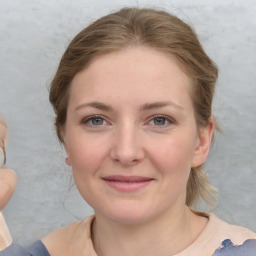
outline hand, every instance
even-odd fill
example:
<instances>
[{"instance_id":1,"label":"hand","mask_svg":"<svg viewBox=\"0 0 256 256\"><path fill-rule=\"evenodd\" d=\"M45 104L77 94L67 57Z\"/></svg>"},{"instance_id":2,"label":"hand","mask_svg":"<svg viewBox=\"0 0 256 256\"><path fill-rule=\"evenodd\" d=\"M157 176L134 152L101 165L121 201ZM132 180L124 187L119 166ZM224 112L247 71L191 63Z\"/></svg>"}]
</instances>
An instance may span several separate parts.
<instances>
[{"instance_id":1,"label":"hand","mask_svg":"<svg viewBox=\"0 0 256 256\"><path fill-rule=\"evenodd\" d=\"M17 177L14 171L11 170L3 167L1 168L0 169L0 210L2 210L7 204L13 194L16 187L17 181Z\"/></svg>"}]
</instances>

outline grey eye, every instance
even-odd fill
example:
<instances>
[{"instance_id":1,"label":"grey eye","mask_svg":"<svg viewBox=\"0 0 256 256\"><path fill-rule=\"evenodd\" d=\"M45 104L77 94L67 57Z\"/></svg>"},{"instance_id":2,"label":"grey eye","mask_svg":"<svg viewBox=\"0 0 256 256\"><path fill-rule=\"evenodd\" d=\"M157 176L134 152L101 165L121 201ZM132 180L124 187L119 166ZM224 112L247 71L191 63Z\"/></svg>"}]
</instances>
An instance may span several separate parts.
<instances>
[{"instance_id":1,"label":"grey eye","mask_svg":"<svg viewBox=\"0 0 256 256\"><path fill-rule=\"evenodd\" d=\"M103 125L104 121L103 118L99 117L93 117L95 118L91 118L91 123L94 125Z\"/></svg>"},{"instance_id":2,"label":"grey eye","mask_svg":"<svg viewBox=\"0 0 256 256\"><path fill-rule=\"evenodd\" d=\"M155 125L165 125L166 123L166 118L162 117L157 117L153 119Z\"/></svg>"}]
</instances>

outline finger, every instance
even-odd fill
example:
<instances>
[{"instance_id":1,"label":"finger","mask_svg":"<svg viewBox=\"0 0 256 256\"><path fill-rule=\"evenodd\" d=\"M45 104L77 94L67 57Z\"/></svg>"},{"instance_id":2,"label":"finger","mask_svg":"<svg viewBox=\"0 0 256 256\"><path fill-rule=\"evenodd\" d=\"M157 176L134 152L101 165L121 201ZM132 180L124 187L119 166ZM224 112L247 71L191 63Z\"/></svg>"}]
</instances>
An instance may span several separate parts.
<instances>
[{"instance_id":1,"label":"finger","mask_svg":"<svg viewBox=\"0 0 256 256\"><path fill-rule=\"evenodd\" d=\"M16 187L17 182L17 178L16 174L13 170L5 168L0 168L0 210L1 210L6 206L14 192Z\"/></svg>"}]
</instances>

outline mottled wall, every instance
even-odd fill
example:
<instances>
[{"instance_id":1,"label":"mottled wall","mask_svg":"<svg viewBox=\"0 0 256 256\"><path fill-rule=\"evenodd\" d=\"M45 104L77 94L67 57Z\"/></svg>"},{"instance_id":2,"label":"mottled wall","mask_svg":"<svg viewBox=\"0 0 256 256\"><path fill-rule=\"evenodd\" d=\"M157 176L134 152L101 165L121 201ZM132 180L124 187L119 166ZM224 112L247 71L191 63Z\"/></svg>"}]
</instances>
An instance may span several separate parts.
<instances>
[{"instance_id":1,"label":"mottled wall","mask_svg":"<svg viewBox=\"0 0 256 256\"><path fill-rule=\"evenodd\" d=\"M220 72L214 111L220 122L224 131L224 135L218 135L208 163L208 172L213 183L220 191L219 205L215 212L225 220L248 227L256 231L256 83L256 2L252 0L227 0L223 1L183 0L136 0L76 0L72 1L64 0L53 1L39 0L0 0L0 110L5 116L9 124L8 166L16 170L19 177L18 188L12 200L4 212L14 238L18 242L24 244L41 237L51 230L92 213L91 209L84 203L74 188L70 188L71 170L64 165L64 153L55 136L53 124L53 113L48 100L48 86L61 56L70 39L89 23L99 17L122 6L133 5L152 7L158 6L176 14L194 26L206 50L219 66Z\"/></svg>"}]
</instances>

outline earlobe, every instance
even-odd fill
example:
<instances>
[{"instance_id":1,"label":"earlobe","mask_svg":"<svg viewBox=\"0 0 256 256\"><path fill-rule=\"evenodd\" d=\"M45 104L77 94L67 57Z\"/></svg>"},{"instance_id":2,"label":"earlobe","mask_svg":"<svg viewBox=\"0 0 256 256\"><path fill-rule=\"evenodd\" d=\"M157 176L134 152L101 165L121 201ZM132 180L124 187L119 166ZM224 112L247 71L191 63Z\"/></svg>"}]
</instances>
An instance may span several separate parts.
<instances>
[{"instance_id":1,"label":"earlobe","mask_svg":"<svg viewBox=\"0 0 256 256\"><path fill-rule=\"evenodd\" d=\"M66 158L66 164L70 166L71 166L71 163L68 156Z\"/></svg>"},{"instance_id":2,"label":"earlobe","mask_svg":"<svg viewBox=\"0 0 256 256\"><path fill-rule=\"evenodd\" d=\"M65 141L63 141L64 148L66 153L66 157L65 160L67 165L71 166L71 163L68 151L67 147L65 143Z\"/></svg>"},{"instance_id":3,"label":"earlobe","mask_svg":"<svg viewBox=\"0 0 256 256\"><path fill-rule=\"evenodd\" d=\"M71 163L68 151L67 147L65 143L65 141L63 141L63 145L65 150L66 156L65 160L67 165L71 166Z\"/></svg>"},{"instance_id":4,"label":"earlobe","mask_svg":"<svg viewBox=\"0 0 256 256\"><path fill-rule=\"evenodd\" d=\"M71 166L71 164L68 151L66 144L65 131L64 127L63 129L62 127L61 134L62 141L66 154L66 156L65 161L67 165Z\"/></svg>"},{"instance_id":5,"label":"earlobe","mask_svg":"<svg viewBox=\"0 0 256 256\"><path fill-rule=\"evenodd\" d=\"M205 127L201 128L199 133L198 140L194 154L194 156L192 162L192 167L196 167L199 166L204 163L208 155L210 148L212 137L213 132L214 128L214 119L212 116L209 121L209 124Z\"/></svg>"}]
</instances>

